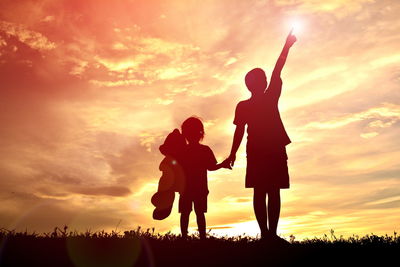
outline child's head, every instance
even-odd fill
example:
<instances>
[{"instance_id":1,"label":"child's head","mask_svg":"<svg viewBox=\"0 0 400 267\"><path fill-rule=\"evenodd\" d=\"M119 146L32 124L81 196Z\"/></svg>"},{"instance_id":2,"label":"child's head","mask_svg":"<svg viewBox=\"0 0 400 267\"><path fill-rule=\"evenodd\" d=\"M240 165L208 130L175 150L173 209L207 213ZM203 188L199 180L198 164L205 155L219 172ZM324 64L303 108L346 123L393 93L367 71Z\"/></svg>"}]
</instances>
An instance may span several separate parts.
<instances>
[{"instance_id":1,"label":"child's head","mask_svg":"<svg viewBox=\"0 0 400 267\"><path fill-rule=\"evenodd\" d=\"M245 77L245 82L248 89L252 94L258 94L264 92L267 87L267 78L265 72L260 68L255 68L248 72Z\"/></svg>"},{"instance_id":2,"label":"child's head","mask_svg":"<svg viewBox=\"0 0 400 267\"><path fill-rule=\"evenodd\" d=\"M197 143L204 138L204 127L200 119L196 117L190 117L183 122L181 127L183 136L187 139L189 143Z\"/></svg>"}]
</instances>

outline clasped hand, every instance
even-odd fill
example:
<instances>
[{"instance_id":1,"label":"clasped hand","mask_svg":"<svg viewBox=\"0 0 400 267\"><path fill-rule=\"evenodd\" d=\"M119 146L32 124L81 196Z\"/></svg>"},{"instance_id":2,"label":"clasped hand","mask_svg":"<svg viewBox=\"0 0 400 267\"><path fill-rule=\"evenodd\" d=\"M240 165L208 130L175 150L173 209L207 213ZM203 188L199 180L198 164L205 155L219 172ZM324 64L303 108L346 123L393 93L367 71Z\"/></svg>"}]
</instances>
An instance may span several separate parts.
<instances>
[{"instance_id":1,"label":"clasped hand","mask_svg":"<svg viewBox=\"0 0 400 267\"><path fill-rule=\"evenodd\" d=\"M227 158L221 163L224 168L233 169L231 168L235 165L234 164L236 157L235 155L231 155Z\"/></svg>"}]
</instances>

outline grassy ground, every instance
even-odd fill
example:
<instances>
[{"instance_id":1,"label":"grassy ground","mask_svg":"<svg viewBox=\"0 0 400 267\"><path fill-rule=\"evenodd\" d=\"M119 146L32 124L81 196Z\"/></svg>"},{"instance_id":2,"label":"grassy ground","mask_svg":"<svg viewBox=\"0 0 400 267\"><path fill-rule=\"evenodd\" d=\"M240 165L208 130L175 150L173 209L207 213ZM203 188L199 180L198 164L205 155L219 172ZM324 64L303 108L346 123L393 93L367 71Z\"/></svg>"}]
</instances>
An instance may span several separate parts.
<instances>
[{"instance_id":1,"label":"grassy ground","mask_svg":"<svg viewBox=\"0 0 400 267\"><path fill-rule=\"evenodd\" d=\"M168 233L163 235L154 233L154 229L141 230L140 228L122 233L116 232L87 232L83 233L69 232L65 226L63 229L55 228L53 232L40 234L5 230L0 230L0 266L175 266L293 266L302 264L308 266L358 266L376 264L380 266L391 263L398 266L400 251L400 239L395 232L393 236L377 236L372 234L362 237L355 236L346 239L336 237L332 231L330 236L305 240L298 242L293 239L288 242L273 242L263 241L245 236L219 238L211 237L205 241L200 241L196 236L192 236L187 240L182 240L178 236Z\"/></svg>"}]
</instances>

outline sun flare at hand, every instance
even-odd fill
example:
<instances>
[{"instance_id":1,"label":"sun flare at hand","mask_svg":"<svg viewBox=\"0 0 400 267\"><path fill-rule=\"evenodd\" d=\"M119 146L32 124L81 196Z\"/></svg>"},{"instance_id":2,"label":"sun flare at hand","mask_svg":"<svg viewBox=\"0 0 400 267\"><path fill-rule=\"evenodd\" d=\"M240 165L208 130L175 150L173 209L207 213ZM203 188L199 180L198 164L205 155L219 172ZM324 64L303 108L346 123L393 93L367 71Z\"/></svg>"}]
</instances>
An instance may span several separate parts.
<instances>
[{"instance_id":1,"label":"sun flare at hand","mask_svg":"<svg viewBox=\"0 0 400 267\"><path fill-rule=\"evenodd\" d=\"M292 34L297 35L303 32L304 32L305 27L304 26L304 22L300 19L293 19L288 23L291 29L293 29L293 30Z\"/></svg>"}]
</instances>

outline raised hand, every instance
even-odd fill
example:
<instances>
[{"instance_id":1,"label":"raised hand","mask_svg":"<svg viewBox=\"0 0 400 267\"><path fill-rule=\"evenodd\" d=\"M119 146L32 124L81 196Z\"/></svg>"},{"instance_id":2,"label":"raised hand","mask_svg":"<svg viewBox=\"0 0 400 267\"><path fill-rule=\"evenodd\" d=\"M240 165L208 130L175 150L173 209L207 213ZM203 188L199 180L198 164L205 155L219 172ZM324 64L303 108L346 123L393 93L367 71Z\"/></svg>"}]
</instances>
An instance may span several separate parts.
<instances>
[{"instance_id":1,"label":"raised hand","mask_svg":"<svg viewBox=\"0 0 400 267\"><path fill-rule=\"evenodd\" d=\"M297 40L296 36L293 33L293 28L292 28L287 37L285 46L290 47L294 44Z\"/></svg>"}]
</instances>

